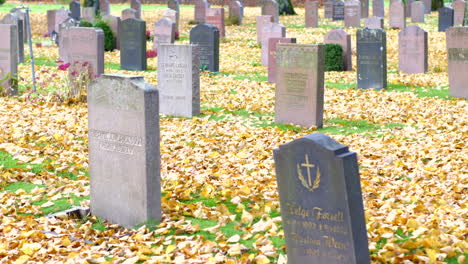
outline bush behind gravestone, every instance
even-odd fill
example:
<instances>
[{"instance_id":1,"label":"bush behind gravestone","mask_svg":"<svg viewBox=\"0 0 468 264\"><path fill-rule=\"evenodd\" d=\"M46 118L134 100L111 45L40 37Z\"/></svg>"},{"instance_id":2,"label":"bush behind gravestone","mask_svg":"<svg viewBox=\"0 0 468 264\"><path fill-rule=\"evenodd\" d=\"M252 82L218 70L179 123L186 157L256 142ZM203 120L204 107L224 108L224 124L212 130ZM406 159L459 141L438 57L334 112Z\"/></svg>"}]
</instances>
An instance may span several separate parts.
<instances>
[{"instance_id":1,"label":"bush behind gravestone","mask_svg":"<svg viewBox=\"0 0 468 264\"><path fill-rule=\"evenodd\" d=\"M81 22L80 20L80 27L94 27L102 29L104 33L104 47L105 51L113 51L115 48L115 37L110 26L109 27L108 23L102 20L98 20L94 25L91 23L87 21L82 20Z\"/></svg>"},{"instance_id":2,"label":"bush behind gravestone","mask_svg":"<svg viewBox=\"0 0 468 264\"><path fill-rule=\"evenodd\" d=\"M0 5L3 5L6 1L7 0L0 0Z\"/></svg>"},{"instance_id":3,"label":"bush behind gravestone","mask_svg":"<svg viewBox=\"0 0 468 264\"><path fill-rule=\"evenodd\" d=\"M325 71L343 71L344 66L343 63L343 50L340 44L329 43L325 45Z\"/></svg>"}]
</instances>

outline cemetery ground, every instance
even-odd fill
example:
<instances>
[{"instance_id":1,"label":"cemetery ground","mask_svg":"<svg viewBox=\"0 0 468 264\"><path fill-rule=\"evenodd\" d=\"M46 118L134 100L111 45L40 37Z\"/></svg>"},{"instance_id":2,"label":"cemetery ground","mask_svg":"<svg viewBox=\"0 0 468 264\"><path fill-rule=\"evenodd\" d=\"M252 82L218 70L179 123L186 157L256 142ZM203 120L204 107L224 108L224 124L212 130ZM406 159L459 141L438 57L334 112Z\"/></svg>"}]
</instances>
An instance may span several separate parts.
<instances>
[{"instance_id":1,"label":"cemetery ground","mask_svg":"<svg viewBox=\"0 0 468 264\"><path fill-rule=\"evenodd\" d=\"M72 261L87 263L226 263L287 263L272 150L282 144L317 131L329 135L358 154L363 198L372 263L468 263L467 225L468 125L468 101L448 96L447 57L444 32L438 32L436 11L426 17L426 24L417 24L429 33L429 72L425 74L403 74L398 72L398 31L387 29L388 75L389 88L382 91L356 89L356 29L344 29L352 36L353 72L326 72L325 77L324 127L320 129L274 124L274 85L267 82L267 68L261 65L261 50L256 41L255 16L260 14L260 8L245 8L244 26L228 26L220 47L220 73L201 72L201 115L191 118L161 116L161 163L163 219L161 223L150 222L134 230L125 229L93 217L82 219L67 217L48 218L44 216L76 206L89 206L87 103L61 100L67 81L67 73L58 61L58 47L48 47L43 36L47 29L46 14L39 5L32 5L31 21L34 41L43 45L34 47L39 92L31 93L31 71L28 59L19 66L20 97L0 97L0 258L17 263L35 262ZM298 16L280 17L280 22L287 27L287 37L295 37L298 43L322 43L324 34L343 23L320 19L320 28L304 28L304 9L297 8ZM105 72L142 75L147 82L157 86L157 58L149 58L147 72L120 71L118 51L105 53ZM179 43L188 43L189 22L193 17L193 7L182 5ZM143 5L143 15L148 30L152 31L154 22L162 16L163 6ZM126 5L112 5L112 12L118 14ZM12 8L2 6L1 12Z\"/></svg>"}]
</instances>

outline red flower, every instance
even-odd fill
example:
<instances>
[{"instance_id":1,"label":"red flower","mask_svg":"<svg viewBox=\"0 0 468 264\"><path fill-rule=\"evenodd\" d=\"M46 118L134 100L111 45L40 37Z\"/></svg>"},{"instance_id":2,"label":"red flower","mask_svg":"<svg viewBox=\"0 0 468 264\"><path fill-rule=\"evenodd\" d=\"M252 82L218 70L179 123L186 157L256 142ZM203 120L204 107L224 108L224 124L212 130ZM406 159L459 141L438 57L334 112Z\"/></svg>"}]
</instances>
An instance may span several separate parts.
<instances>
[{"instance_id":1,"label":"red flower","mask_svg":"<svg viewBox=\"0 0 468 264\"><path fill-rule=\"evenodd\" d=\"M38 42L37 44L36 42L36 47L42 47L42 43Z\"/></svg>"},{"instance_id":2,"label":"red flower","mask_svg":"<svg viewBox=\"0 0 468 264\"><path fill-rule=\"evenodd\" d=\"M70 63L64 63L66 64L62 64L58 66L59 71L60 70L64 70L63 71L68 69L70 67Z\"/></svg>"},{"instance_id":3,"label":"red flower","mask_svg":"<svg viewBox=\"0 0 468 264\"><path fill-rule=\"evenodd\" d=\"M178 41L179 37L179 31L175 31L175 39L177 39Z\"/></svg>"},{"instance_id":4,"label":"red flower","mask_svg":"<svg viewBox=\"0 0 468 264\"><path fill-rule=\"evenodd\" d=\"M147 58L153 58L157 56L157 51L155 50L147 50L146 55Z\"/></svg>"}]
</instances>

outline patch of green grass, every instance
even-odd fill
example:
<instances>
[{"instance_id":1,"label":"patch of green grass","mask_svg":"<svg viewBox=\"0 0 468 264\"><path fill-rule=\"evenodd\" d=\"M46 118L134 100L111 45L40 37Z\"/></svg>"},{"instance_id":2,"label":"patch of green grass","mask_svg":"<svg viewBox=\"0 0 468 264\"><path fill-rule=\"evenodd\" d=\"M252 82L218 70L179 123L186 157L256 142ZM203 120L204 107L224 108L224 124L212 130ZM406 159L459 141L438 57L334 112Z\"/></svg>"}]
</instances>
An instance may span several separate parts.
<instances>
[{"instance_id":1,"label":"patch of green grass","mask_svg":"<svg viewBox=\"0 0 468 264\"><path fill-rule=\"evenodd\" d=\"M89 200L89 196L79 197L74 194L70 194L70 197L65 197L52 201L53 205L39 209L42 211L43 215L47 215L55 213L72 208L74 206L79 206L81 201L84 200ZM46 199L40 199L42 200L32 202L33 205L40 206L41 206L49 201Z\"/></svg>"},{"instance_id":2,"label":"patch of green grass","mask_svg":"<svg viewBox=\"0 0 468 264\"><path fill-rule=\"evenodd\" d=\"M258 66L262 66L262 63L255 61L249 63L251 64L249 65L257 67Z\"/></svg>"},{"instance_id":3,"label":"patch of green grass","mask_svg":"<svg viewBox=\"0 0 468 264\"><path fill-rule=\"evenodd\" d=\"M454 98L449 95L449 91L448 87L423 87L411 86L407 86L400 84L389 84L387 89L384 90L387 91L408 92L416 93L415 94L419 97L435 97L443 99L449 99L447 100L454 99Z\"/></svg>"},{"instance_id":4,"label":"patch of green grass","mask_svg":"<svg viewBox=\"0 0 468 264\"><path fill-rule=\"evenodd\" d=\"M92 229L97 230L103 232L107 230L105 224L104 226L104 221L101 219L97 219L97 221L91 225L91 227Z\"/></svg>"},{"instance_id":5,"label":"patch of green grass","mask_svg":"<svg viewBox=\"0 0 468 264\"><path fill-rule=\"evenodd\" d=\"M28 193L33 189L36 187L42 188L46 186L44 185L35 184L28 182L17 182L10 184L3 187L4 190L7 191L11 192L15 192L20 189L24 189L23 190Z\"/></svg>"},{"instance_id":6,"label":"patch of green grass","mask_svg":"<svg viewBox=\"0 0 468 264\"><path fill-rule=\"evenodd\" d=\"M118 63L105 63L105 69L120 70L121 70L120 64Z\"/></svg>"},{"instance_id":7,"label":"patch of green grass","mask_svg":"<svg viewBox=\"0 0 468 264\"><path fill-rule=\"evenodd\" d=\"M285 27L290 28L300 29L305 28L305 25L299 24L289 24Z\"/></svg>"},{"instance_id":8,"label":"patch of green grass","mask_svg":"<svg viewBox=\"0 0 468 264\"><path fill-rule=\"evenodd\" d=\"M58 4L60 3L54 4L26 4L30 9L32 13L46 13L47 10L64 8L68 9L68 2L65 4ZM143 4L142 7L142 11L148 11L163 10L167 8L167 5L163 5L159 4L160 5L150 4ZM111 12L116 14L120 14L122 10L128 8L128 4L115 4L113 3L110 8L111 8ZM18 6L16 4L8 2L0 6L0 12L8 12L12 9ZM180 5L180 9L187 10L194 9L194 5Z\"/></svg>"},{"instance_id":9,"label":"patch of green grass","mask_svg":"<svg viewBox=\"0 0 468 264\"><path fill-rule=\"evenodd\" d=\"M41 164L23 163L19 163L19 161L15 159L14 158L11 154L1 151L0 152L0 167L2 167L5 169L9 169L16 168L24 170L30 170L34 173L38 173L43 170L43 166L46 164Z\"/></svg>"},{"instance_id":10,"label":"patch of green grass","mask_svg":"<svg viewBox=\"0 0 468 264\"><path fill-rule=\"evenodd\" d=\"M354 83L341 83L325 82L325 84L326 88L330 88L341 89L347 89L356 88L356 84Z\"/></svg>"},{"instance_id":11,"label":"patch of green grass","mask_svg":"<svg viewBox=\"0 0 468 264\"><path fill-rule=\"evenodd\" d=\"M266 82L268 78L266 75L264 75L257 73L253 73L255 74L244 74L236 75L232 78L235 80L247 80L259 82Z\"/></svg>"},{"instance_id":12,"label":"patch of green grass","mask_svg":"<svg viewBox=\"0 0 468 264\"><path fill-rule=\"evenodd\" d=\"M465 256L465 260L464 264L467 264L468 262L468 253L462 253L464 254L459 254L455 256L450 258L446 258L445 261L449 264L459 264L458 259L461 255L464 255Z\"/></svg>"}]
</instances>

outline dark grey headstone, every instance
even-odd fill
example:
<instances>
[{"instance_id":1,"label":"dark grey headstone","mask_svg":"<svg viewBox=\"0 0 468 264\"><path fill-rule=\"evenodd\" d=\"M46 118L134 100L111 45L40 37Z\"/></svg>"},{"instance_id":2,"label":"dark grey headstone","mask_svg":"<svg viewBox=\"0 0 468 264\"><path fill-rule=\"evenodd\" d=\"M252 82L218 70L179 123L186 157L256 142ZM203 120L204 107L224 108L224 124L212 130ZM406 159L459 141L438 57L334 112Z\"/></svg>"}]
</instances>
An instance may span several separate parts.
<instances>
[{"instance_id":1,"label":"dark grey headstone","mask_svg":"<svg viewBox=\"0 0 468 264\"><path fill-rule=\"evenodd\" d=\"M378 17L385 17L385 11L384 0L374 0L372 1L373 7L372 5L373 12L373 16Z\"/></svg>"},{"instance_id":2,"label":"dark grey headstone","mask_svg":"<svg viewBox=\"0 0 468 264\"><path fill-rule=\"evenodd\" d=\"M343 0L338 0L333 3L333 21L342 20L344 20L345 13L344 12L345 8L345 4Z\"/></svg>"},{"instance_id":3,"label":"dark grey headstone","mask_svg":"<svg viewBox=\"0 0 468 264\"><path fill-rule=\"evenodd\" d=\"M219 30L214 26L206 24L199 24L193 28L190 32L190 44L194 44L198 45L200 54L200 70L207 70L213 72L219 71Z\"/></svg>"},{"instance_id":4,"label":"dark grey headstone","mask_svg":"<svg viewBox=\"0 0 468 264\"><path fill-rule=\"evenodd\" d=\"M370 262L364 211L358 166L356 153L349 151L348 147L321 133L314 133L285 144L274 150L274 155L283 226L286 243L287 256L289 264L304 264L308 263L331 264L369 264Z\"/></svg>"},{"instance_id":5,"label":"dark grey headstone","mask_svg":"<svg viewBox=\"0 0 468 264\"><path fill-rule=\"evenodd\" d=\"M146 22L142 20L134 18L130 18L122 21L119 34L120 40L120 60L121 68L127 70L146 70L147 63L146 54Z\"/></svg>"},{"instance_id":6,"label":"dark grey headstone","mask_svg":"<svg viewBox=\"0 0 468 264\"><path fill-rule=\"evenodd\" d=\"M325 18L333 18L333 7L334 1L332 0L325 0L324 5Z\"/></svg>"},{"instance_id":7,"label":"dark grey headstone","mask_svg":"<svg viewBox=\"0 0 468 264\"><path fill-rule=\"evenodd\" d=\"M70 2L69 7L71 13L71 17L76 20L80 20L81 18L81 5L79 1L72 0L74 1Z\"/></svg>"},{"instance_id":8,"label":"dark grey headstone","mask_svg":"<svg viewBox=\"0 0 468 264\"><path fill-rule=\"evenodd\" d=\"M454 24L454 11L452 8L448 7L443 7L438 10L439 17L438 26L438 31L441 32L445 32L448 28L453 26Z\"/></svg>"},{"instance_id":9,"label":"dark grey headstone","mask_svg":"<svg viewBox=\"0 0 468 264\"><path fill-rule=\"evenodd\" d=\"M362 88L366 89L370 88L377 89L382 89L387 87L387 69L386 46L386 32L381 29L370 29L366 28L357 31L357 79L358 88Z\"/></svg>"}]
</instances>

